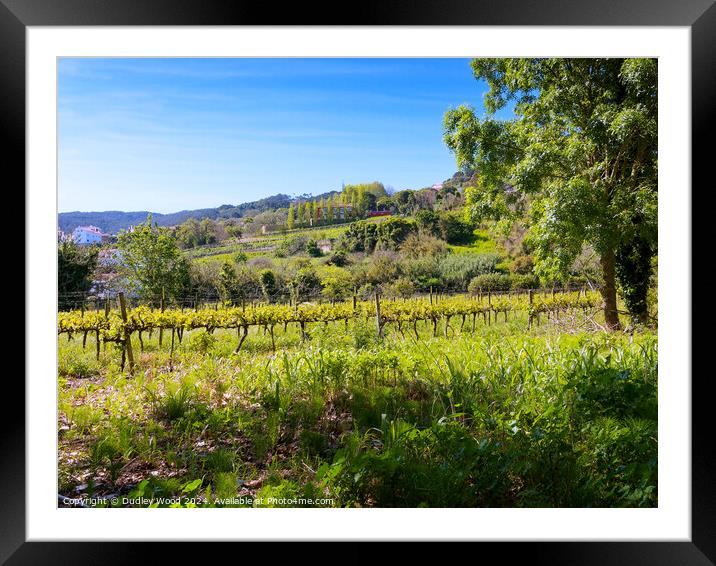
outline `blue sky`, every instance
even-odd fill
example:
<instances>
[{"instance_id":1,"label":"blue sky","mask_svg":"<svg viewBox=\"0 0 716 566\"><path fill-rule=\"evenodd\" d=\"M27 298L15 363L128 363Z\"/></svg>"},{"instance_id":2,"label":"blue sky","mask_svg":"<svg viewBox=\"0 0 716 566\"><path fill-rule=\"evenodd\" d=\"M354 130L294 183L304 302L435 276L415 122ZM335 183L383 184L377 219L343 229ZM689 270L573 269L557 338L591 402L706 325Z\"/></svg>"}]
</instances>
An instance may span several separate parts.
<instances>
[{"instance_id":1,"label":"blue sky","mask_svg":"<svg viewBox=\"0 0 716 566\"><path fill-rule=\"evenodd\" d=\"M482 98L487 86L474 79L467 59L62 59L58 64L59 174L59 211L142 210L165 212L242 203L278 193L295 195L340 189L340 185L378 180L397 190L428 186L450 177L456 169L455 160L442 141L442 116L447 109L466 102L482 113Z\"/></svg>"}]
</instances>

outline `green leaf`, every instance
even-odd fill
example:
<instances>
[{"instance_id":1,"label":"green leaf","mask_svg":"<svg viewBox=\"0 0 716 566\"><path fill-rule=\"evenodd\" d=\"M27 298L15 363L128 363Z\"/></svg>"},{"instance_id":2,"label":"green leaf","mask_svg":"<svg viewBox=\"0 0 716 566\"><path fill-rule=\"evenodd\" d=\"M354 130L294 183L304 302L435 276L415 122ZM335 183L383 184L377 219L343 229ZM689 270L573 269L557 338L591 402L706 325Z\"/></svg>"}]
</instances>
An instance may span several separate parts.
<instances>
[{"instance_id":1,"label":"green leaf","mask_svg":"<svg viewBox=\"0 0 716 566\"><path fill-rule=\"evenodd\" d=\"M185 484L182 490L182 493L190 493L194 491L199 488L202 482L201 478L194 480Z\"/></svg>"}]
</instances>

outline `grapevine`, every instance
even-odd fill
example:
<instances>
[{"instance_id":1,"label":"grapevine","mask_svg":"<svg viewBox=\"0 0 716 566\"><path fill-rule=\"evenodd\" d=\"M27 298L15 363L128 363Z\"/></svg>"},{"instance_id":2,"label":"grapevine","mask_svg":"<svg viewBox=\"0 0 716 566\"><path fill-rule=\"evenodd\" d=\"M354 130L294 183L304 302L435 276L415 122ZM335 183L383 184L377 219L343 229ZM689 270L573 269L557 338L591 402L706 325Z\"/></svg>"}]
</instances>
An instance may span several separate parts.
<instances>
[{"instance_id":1,"label":"grapevine","mask_svg":"<svg viewBox=\"0 0 716 566\"><path fill-rule=\"evenodd\" d=\"M88 333L94 334L98 341L122 343L127 335L138 333L141 342L142 333L158 329L175 331L180 341L184 331L203 329L211 333L216 329L235 329L243 334L238 350L250 327L264 327L273 336L273 326L282 325L285 329L290 324L298 324L305 336L305 326L310 323L328 323L360 318L370 319L376 317L376 305L372 300L329 304L306 303L294 306L275 304L261 304L242 307L225 307L218 309L181 310L177 309L158 310L143 306L128 310L126 323L117 311L71 311L58 313L58 334L67 334L70 340L74 334L82 334L85 340ZM561 293L555 296L541 295L529 300L526 295L483 297L477 298L462 296L447 298L435 303L428 302L423 299L413 299L402 301L386 301L381 305L380 324L395 324L401 333L403 324L412 325L417 336L416 322L430 321L436 333L438 321L445 320L446 332L453 317L459 317L461 330L471 317L473 330L478 316L487 322L501 314L507 319L509 312L526 312L531 319L545 312L549 316L568 311L586 311L601 305L601 296L595 292L581 293Z\"/></svg>"}]
</instances>

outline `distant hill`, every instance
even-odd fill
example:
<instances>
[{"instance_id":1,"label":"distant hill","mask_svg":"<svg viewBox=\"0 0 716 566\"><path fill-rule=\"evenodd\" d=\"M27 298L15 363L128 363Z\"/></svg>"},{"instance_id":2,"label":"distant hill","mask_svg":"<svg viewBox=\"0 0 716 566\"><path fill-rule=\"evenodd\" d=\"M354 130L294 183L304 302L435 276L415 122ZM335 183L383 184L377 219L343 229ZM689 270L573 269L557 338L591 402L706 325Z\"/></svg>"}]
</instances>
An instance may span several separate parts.
<instances>
[{"instance_id":1,"label":"distant hill","mask_svg":"<svg viewBox=\"0 0 716 566\"><path fill-rule=\"evenodd\" d=\"M169 214L152 213L153 221L162 226L171 226L180 224L191 218L200 219L239 218L250 212L260 212L288 207L293 198L287 195L279 194L258 200L237 205L222 205L218 207L193 210L185 210ZM58 213L59 228L65 232L69 232L78 226L93 225L98 227L107 233L116 233L131 226L145 222L150 211L134 211L130 212L118 211L84 212L75 211L71 212Z\"/></svg>"},{"instance_id":2,"label":"distant hill","mask_svg":"<svg viewBox=\"0 0 716 566\"><path fill-rule=\"evenodd\" d=\"M225 204L215 208L188 210L165 214L152 212L152 220L161 226L172 226L180 224L191 218L199 220L206 218L215 219L230 218L238 218L248 215L254 215L260 212L285 208L297 200L319 199L332 196L340 191L331 191L316 195L305 194L295 197L283 194L274 195L255 201L234 205ZM73 211L58 214L59 229L65 232L70 232L79 226L93 225L98 227L106 233L115 234L134 225L146 222L149 211L112 211L90 212ZM474 171L468 171L458 172L450 179L446 180L444 184L460 187L469 181Z\"/></svg>"}]
</instances>

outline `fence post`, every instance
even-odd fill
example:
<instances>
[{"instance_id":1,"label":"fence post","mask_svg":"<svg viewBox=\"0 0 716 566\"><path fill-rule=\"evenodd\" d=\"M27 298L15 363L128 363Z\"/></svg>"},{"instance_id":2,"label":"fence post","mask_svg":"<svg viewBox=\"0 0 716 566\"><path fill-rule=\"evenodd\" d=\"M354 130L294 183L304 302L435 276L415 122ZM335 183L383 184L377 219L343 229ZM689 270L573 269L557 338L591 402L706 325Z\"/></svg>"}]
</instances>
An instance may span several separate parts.
<instances>
[{"instance_id":1,"label":"fence post","mask_svg":"<svg viewBox=\"0 0 716 566\"><path fill-rule=\"evenodd\" d=\"M165 307L165 289L163 286L162 289L160 301L160 312L164 313ZM163 341L163 327L160 327L159 332L159 345L161 348Z\"/></svg>"},{"instance_id":2,"label":"fence post","mask_svg":"<svg viewBox=\"0 0 716 566\"><path fill-rule=\"evenodd\" d=\"M382 338L382 327L381 318L380 305L379 292L376 288L375 295L376 317L376 326L379 338Z\"/></svg>"},{"instance_id":3,"label":"fence post","mask_svg":"<svg viewBox=\"0 0 716 566\"><path fill-rule=\"evenodd\" d=\"M532 321L532 315L533 295L533 289L529 289L528 293L529 301L528 322L528 330L531 329Z\"/></svg>"},{"instance_id":4,"label":"fence post","mask_svg":"<svg viewBox=\"0 0 716 566\"><path fill-rule=\"evenodd\" d=\"M125 343L125 348L128 356L129 364L130 374L133 370L134 364L134 359L131 341L131 335L125 327L124 331ZM127 323L127 314L126 310L125 297L123 292L119 292L119 297L121 312L122 319L125 324Z\"/></svg>"}]
</instances>

